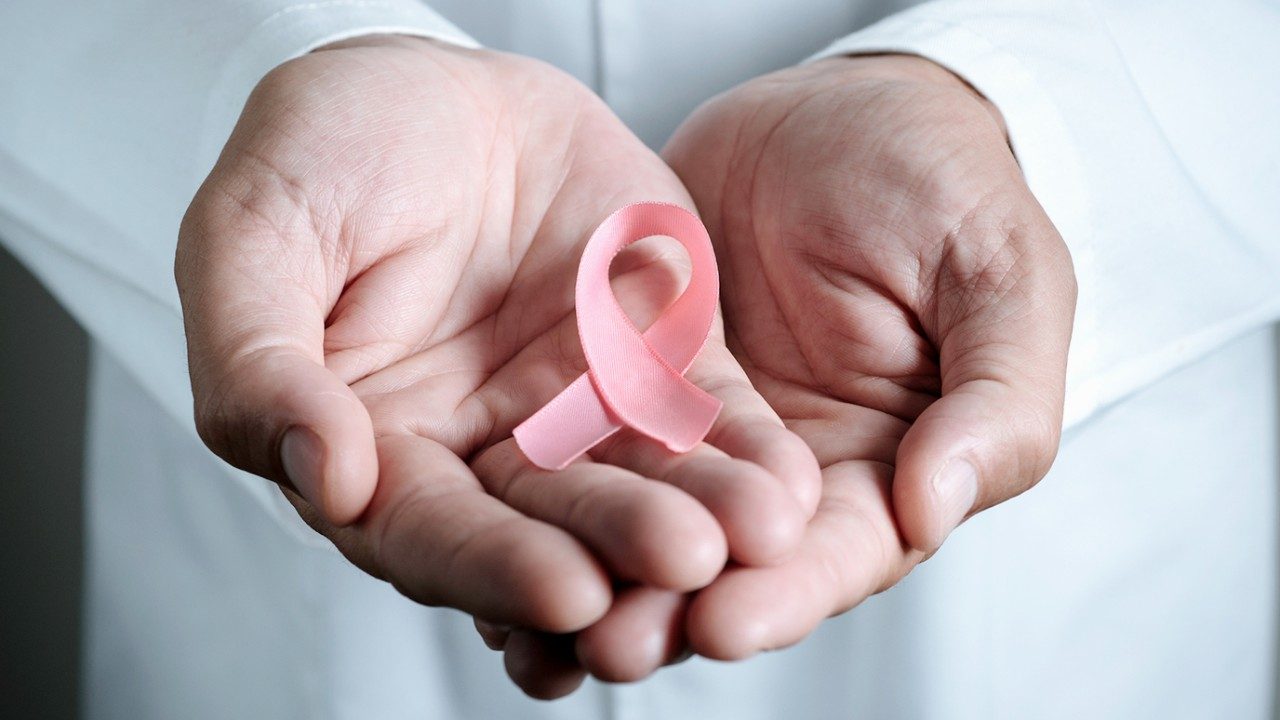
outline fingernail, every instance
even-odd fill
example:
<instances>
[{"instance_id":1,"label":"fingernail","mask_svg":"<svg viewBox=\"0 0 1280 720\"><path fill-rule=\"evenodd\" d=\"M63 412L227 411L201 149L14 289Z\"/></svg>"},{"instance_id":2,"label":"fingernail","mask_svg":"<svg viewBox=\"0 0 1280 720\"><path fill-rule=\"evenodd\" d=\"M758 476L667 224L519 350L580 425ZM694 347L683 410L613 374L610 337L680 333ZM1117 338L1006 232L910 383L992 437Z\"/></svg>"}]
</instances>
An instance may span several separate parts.
<instances>
[{"instance_id":1,"label":"fingernail","mask_svg":"<svg viewBox=\"0 0 1280 720\"><path fill-rule=\"evenodd\" d=\"M311 429L301 426L296 426L289 429L282 440L280 449L282 465L288 478L298 492L314 505L319 506L320 500L319 493L323 467L324 445L321 439Z\"/></svg>"},{"instance_id":2,"label":"fingernail","mask_svg":"<svg viewBox=\"0 0 1280 720\"><path fill-rule=\"evenodd\" d=\"M952 459L934 476L933 487L939 506L939 544L943 541L961 522L972 508L977 496L978 487L976 470L970 462L962 459Z\"/></svg>"}]
</instances>

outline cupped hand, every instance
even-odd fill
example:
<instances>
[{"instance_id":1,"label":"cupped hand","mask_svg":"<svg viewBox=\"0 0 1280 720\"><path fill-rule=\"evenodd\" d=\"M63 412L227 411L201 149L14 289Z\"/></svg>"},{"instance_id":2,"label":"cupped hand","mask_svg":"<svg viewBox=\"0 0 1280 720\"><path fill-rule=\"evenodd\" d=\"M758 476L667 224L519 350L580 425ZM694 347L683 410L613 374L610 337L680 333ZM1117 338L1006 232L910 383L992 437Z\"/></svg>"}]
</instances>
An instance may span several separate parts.
<instances>
[{"instance_id":1,"label":"cupped hand","mask_svg":"<svg viewBox=\"0 0 1280 720\"><path fill-rule=\"evenodd\" d=\"M707 584L730 558L746 564L776 563L790 555L817 503L821 478L812 453L755 391L726 347L720 322L687 377L725 402L707 442L679 457L646 438L622 432L564 471L550 474L529 464L510 439L511 429L585 370L573 320L573 281L582 245L599 222L624 203L650 199L692 206L677 177L586 89L550 66L510 55L460 49L413 38L383 37L340 43L278 67L257 86L214 171L199 191L183 223L175 269L184 309L198 429L208 445L231 464L278 481L304 518L358 565L422 603L457 607L487 622L562 633L587 627L609 609L615 580L683 592ZM655 239L629 248L613 264L615 293L642 328L681 292L688 263L678 246ZM560 676L541 694L561 693L581 676Z\"/></svg>"},{"instance_id":2,"label":"cupped hand","mask_svg":"<svg viewBox=\"0 0 1280 720\"><path fill-rule=\"evenodd\" d=\"M594 673L610 679L637 679L687 650L720 659L737 659L799 641L825 619L894 584L939 546L963 519L1028 489L1044 475L1054 458L1060 433L1066 359L1075 301L1074 275L1066 247L1022 178L997 111L958 78L924 59L902 55L830 59L755 79L707 103L684 123L663 153L696 200L718 249L728 342L753 383L784 419L814 450L824 471L821 503L796 556L769 568L732 567L689 601L659 590L640 590L576 639L576 654ZM628 649L647 644L661 650L642 656Z\"/></svg>"}]
</instances>

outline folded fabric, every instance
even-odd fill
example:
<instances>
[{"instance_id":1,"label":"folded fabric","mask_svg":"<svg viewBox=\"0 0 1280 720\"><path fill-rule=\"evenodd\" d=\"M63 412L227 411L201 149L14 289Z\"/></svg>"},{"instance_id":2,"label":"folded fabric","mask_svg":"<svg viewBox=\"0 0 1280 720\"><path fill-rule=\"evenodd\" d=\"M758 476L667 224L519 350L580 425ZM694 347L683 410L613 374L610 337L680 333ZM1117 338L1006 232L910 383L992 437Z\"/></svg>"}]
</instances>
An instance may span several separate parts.
<instances>
[{"instance_id":1,"label":"folded fabric","mask_svg":"<svg viewBox=\"0 0 1280 720\"><path fill-rule=\"evenodd\" d=\"M513 431L517 444L534 464L547 470L563 468L624 426L659 441L674 452L687 452L704 439L723 404L685 379L684 374L708 338L718 298L718 272L708 232L696 216L677 206L661 203L635 203L614 212L598 227L586 245L579 266L575 296L578 330L589 370ZM693 269L689 284L679 298L643 333L638 330L614 297L609 280L609 265L617 253L634 241L653 236L668 236L680 242L690 255Z\"/></svg>"}]
</instances>

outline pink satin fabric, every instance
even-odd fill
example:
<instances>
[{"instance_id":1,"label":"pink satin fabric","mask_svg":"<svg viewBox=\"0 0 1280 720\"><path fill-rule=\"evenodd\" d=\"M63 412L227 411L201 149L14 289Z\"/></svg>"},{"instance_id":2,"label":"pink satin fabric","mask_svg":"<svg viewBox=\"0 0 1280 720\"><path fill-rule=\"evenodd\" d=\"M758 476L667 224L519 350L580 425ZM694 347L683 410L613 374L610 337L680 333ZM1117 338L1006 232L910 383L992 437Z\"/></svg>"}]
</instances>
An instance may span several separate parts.
<instances>
[{"instance_id":1,"label":"pink satin fabric","mask_svg":"<svg viewBox=\"0 0 1280 720\"><path fill-rule=\"evenodd\" d=\"M614 212L598 227L586 245L579 266L575 298L578 329L589 370L513 431L517 444L534 464L548 470L563 468L624 426L661 442L673 452L687 452L706 437L723 404L691 383L683 376L709 336L718 296L718 273L714 254L706 228L696 216L677 206L660 203L635 203ZM668 236L680 242L690 255L693 271L688 286L678 299L642 334L618 304L609 283L609 265L618 252L634 241L653 236Z\"/></svg>"}]
</instances>

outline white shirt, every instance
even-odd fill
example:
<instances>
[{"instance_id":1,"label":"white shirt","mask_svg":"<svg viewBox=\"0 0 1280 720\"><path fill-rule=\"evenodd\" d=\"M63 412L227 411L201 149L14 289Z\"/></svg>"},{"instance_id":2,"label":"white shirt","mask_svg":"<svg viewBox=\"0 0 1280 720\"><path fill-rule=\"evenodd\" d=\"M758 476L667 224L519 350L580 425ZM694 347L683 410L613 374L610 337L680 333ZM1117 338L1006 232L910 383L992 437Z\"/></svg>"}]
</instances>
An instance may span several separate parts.
<instances>
[{"instance_id":1,"label":"white shirt","mask_svg":"<svg viewBox=\"0 0 1280 720\"><path fill-rule=\"evenodd\" d=\"M1071 247L1081 291L1068 380L1067 422L1076 428L1051 479L1074 471L1097 481L1115 468L1085 464L1079 449L1103 425L1130 443L1086 452L1120 461L1146 432L1187 430L1165 412L1128 426L1114 417L1174 380L1176 370L1280 317L1280 45L1280 11L1264 2L935 2L920 4L847 0L742 0L734 2L603 0L450 0L425 7L409 0L162 2L158 0L8 0L0 9L0 237L89 330L97 345L90 465L89 714L104 717L486 717L513 706L521 716L589 717L608 705L617 717L655 707L685 691L724 702L725 717L769 717L774 706L748 692L717 694L717 676L751 677L757 688L833 702L832 712L941 717L1053 715L1028 697L1001 705L990 686L1024 678L1027 652L967 638L970 624L945 622L938 595L969 597L959 607L992 607L994 589L975 586L974 552L975 536L1005 537L1001 518L1035 516L1021 502L970 524L933 563L902 588L835 623L799 649L730 669L695 662L638 687L607 690L595 685L564 704L527 705L501 685L497 665L453 614L419 609L353 569L304 526L268 483L222 466L198 444L192 426L179 309L170 268L178 220L223 143L251 87L271 67L321 44L371 32L401 32L483 44L549 59L594 87L641 137L654 146L700 101L745 79L821 52L899 51L925 55L965 77L1000 107L1027 180ZM872 672L831 687L832 667L878 667L876 657L917 670L973 650L1008 658L1007 679L970 677L959 667L896 686ZM1202 430L1205 458L1264 431L1273 394L1237 396L1217 387L1213 407L1237 432ZM1233 524L1271 542L1265 522L1273 435L1237 468L1254 501L1221 508ZM1139 573L1170 526L1154 508L1149 516L1102 525L1103 537L1136 539L1117 567ZM1171 468L1169 502L1194 498L1193 457ZM1258 381L1266 384L1266 344L1242 342ZM1036 570L1010 560L1020 572L1003 579L1023 589ZM1110 565L1093 563L1075 572L1099 577ZM1251 548L1250 567L1266 561L1267 548ZM1243 648L1225 640L1205 657ZM840 639L857 630L859 648L843 647ZM1190 705L1169 701L1174 716Z\"/></svg>"}]
</instances>

